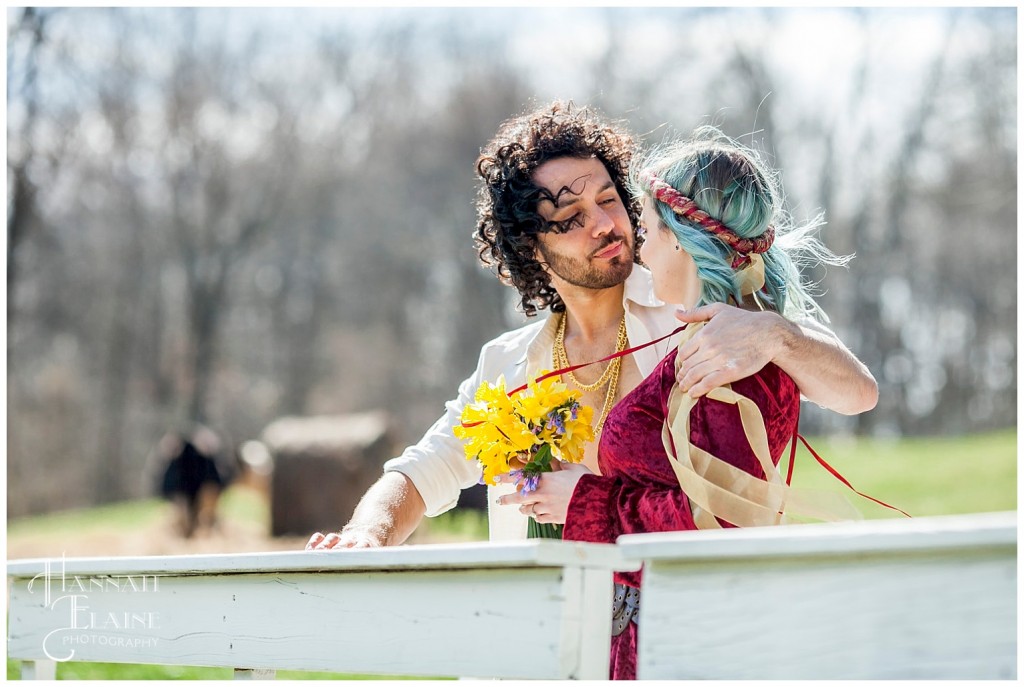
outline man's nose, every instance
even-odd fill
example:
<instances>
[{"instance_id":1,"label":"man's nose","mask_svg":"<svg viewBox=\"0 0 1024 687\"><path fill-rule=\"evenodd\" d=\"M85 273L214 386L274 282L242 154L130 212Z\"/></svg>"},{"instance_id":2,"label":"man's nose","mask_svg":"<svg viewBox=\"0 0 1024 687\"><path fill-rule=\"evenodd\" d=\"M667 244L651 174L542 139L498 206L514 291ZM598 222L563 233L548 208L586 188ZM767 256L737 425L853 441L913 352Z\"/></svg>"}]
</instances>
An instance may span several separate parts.
<instances>
[{"instance_id":1,"label":"man's nose","mask_svg":"<svg viewBox=\"0 0 1024 687\"><path fill-rule=\"evenodd\" d=\"M613 217L603 207L598 206L596 210L593 237L598 237L613 231L615 224Z\"/></svg>"}]
</instances>

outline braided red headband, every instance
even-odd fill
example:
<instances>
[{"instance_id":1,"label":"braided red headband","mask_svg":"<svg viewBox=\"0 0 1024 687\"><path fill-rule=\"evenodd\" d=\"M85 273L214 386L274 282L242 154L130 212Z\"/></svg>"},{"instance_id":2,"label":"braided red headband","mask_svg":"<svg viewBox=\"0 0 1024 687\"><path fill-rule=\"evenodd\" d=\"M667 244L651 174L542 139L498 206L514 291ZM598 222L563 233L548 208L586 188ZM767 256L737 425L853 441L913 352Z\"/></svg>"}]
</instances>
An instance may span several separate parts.
<instances>
[{"instance_id":1,"label":"braided red headband","mask_svg":"<svg viewBox=\"0 0 1024 687\"><path fill-rule=\"evenodd\" d=\"M722 223L715 219L699 208L693 200L685 196L663 180L648 171L641 175L641 179L651 190L655 198L669 206L675 213L694 223L699 225L731 247L743 257L737 263L744 264L749 262L748 253L764 253L770 248L774 240L775 232L774 227L768 227L762 235L754 238L742 238ZM738 266L735 262L733 268Z\"/></svg>"}]
</instances>

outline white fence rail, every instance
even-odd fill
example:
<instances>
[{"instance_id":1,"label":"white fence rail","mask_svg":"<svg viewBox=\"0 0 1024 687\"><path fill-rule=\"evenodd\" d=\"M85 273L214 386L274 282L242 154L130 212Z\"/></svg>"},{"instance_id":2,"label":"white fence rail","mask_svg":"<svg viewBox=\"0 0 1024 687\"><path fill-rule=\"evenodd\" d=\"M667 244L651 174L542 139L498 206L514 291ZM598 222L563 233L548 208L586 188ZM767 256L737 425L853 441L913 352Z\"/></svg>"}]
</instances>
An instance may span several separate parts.
<instances>
[{"instance_id":1,"label":"white fence rail","mask_svg":"<svg viewBox=\"0 0 1024 687\"><path fill-rule=\"evenodd\" d=\"M618 543L625 556L645 562L639 626L638 678L647 679L1014 679L1017 673L1016 512L1010 513L730 530L621 536Z\"/></svg>"},{"instance_id":2,"label":"white fence rail","mask_svg":"<svg viewBox=\"0 0 1024 687\"><path fill-rule=\"evenodd\" d=\"M8 656L26 661L26 676L53 677L56 660L233 667L237 677L271 677L278 668L392 675L603 679L608 675L612 570L630 568L614 546L536 540L500 545L415 546L370 550L253 554L11 562L7 568L11 581Z\"/></svg>"},{"instance_id":3,"label":"white fence rail","mask_svg":"<svg viewBox=\"0 0 1024 687\"><path fill-rule=\"evenodd\" d=\"M281 669L434 677L598 679L607 678L612 572L645 566L640 618L638 677L659 679L1016 678L1016 512L1009 513L722 531L630 535L613 547L555 541L404 547L377 550L99 559L22 560L9 563L9 657L23 661L23 677L52 678L60 660L232 667L239 678L267 678Z\"/></svg>"}]
</instances>

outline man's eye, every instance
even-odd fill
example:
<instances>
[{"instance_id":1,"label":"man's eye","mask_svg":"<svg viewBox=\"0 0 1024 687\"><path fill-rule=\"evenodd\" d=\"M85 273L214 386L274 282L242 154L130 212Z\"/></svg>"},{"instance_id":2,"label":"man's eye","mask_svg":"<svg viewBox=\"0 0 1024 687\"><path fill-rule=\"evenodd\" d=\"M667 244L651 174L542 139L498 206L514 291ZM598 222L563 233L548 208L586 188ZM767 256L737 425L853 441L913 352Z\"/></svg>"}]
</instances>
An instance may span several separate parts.
<instances>
[{"instance_id":1,"label":"man's eye","mask_svg":"<svg viewBox=\"0 0 1024 687\"><path fill-rule=\"evenodd\" d=\"M582 226L584 222L584 218L583 213L577 213L572 216L562 221L551 223L553 229L559 233L566 233L577 227Z\"/></svg>"},{"instance_id":2,"label":"man's eye","mask_svg":"<svg viewBox=\"0 0 1024 687\"><path fill-rule=\"evenodd\" d=\"M601 205L608 205L615 204L619 201L617 197L611 197L606 199L605 199L600 202Z\"/></svg>"}]
</instances>

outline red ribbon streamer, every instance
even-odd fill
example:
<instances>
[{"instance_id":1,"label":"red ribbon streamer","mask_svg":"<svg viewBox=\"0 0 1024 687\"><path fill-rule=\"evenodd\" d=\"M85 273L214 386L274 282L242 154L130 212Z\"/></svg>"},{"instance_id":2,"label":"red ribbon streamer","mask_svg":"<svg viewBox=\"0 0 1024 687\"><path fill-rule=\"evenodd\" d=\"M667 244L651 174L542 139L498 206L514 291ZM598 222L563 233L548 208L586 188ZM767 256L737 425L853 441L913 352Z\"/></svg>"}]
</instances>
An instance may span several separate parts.
<instances>
[{"instance_id":1,"label":"red ribbon streamer","mask_svg":"<svg viewBox=\"0 0 1024 687\"><path fill-rule=\"evenodd\" d=\"M684 324L666 335L659 338L637 346L620 351L595 361L580 364L553 371L541 376L534 380L535 384L551 377L574 371L581 368L622 357L636 351L644 349L671 337L685 329L687 325ZM529 382L508 392L509 397L528 388Z\"/></svg>"},{"instance_id":2,"label":"red ribbon streamer","mask_svg":"<svg viewBox=\"0 0 1024 687\"><path fill-rule=\"evenodd\" d=\"M544 380L567 372L571 372L581 368L622 357L636 351L644 349L671 337L685 329L687 325L684 324L666 335L659 338L640 345L617 352L598 360L571 366L550 372L535 379L533 383L538 383ZM517 393L524 391L528 388L529 382L507 392L507 396L510 397ZM483 421L466 424L461 422L462 427L471 428L480 425Z\"/></svg>"},{"instance_id":3,"label":"red ribbon streamer","mask_svg":"<svg viewBox=\"0 0 1024 687\"><path fill-rule=\"evenodd\" d=\"M897 511L908 517L912 517L903 510L863 493L858 490L834 468L823 459L817 453L810 445L806 438L799 434L799 417L798 417L791 448L790 461L786 480L787 486L791 483L795 462L798 437L812 455L825 469L846 486L857 494L892 510ZM775 406L776 410L780 411L772 393L765 382L759 375L755 375L766 395Z\"/></svg>"},{"instance_id":4,"label":"red ribbon streamer","mask_svg":"<svg viewBox=\"0 0 1024 687\"><path fill-rule=\"evenodd\" d=\"M798 447L797 440L799 425L799 414L798 412L794 434L791 447L789 462L786 479L787 486L791 485L795 464L796 452Z\"/></svg>"},{"instance_id":5,"label":"red ribbon streamer","mask_svg":"<svg viewBox=\"0 0 1024 687\"><path fill-rule=\"evenodd\" d=\"M836 478L853 491L859 495L892 510L898 511L907 517L912 517L903 510L888 504L880 500L865 494L854 488L845 478L818 455L802 435L796 434L817 461Z\"/></svg>"}]
</instances>

